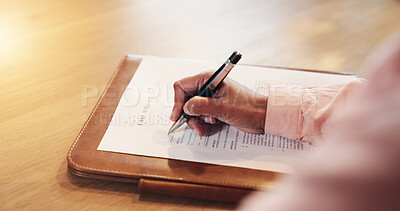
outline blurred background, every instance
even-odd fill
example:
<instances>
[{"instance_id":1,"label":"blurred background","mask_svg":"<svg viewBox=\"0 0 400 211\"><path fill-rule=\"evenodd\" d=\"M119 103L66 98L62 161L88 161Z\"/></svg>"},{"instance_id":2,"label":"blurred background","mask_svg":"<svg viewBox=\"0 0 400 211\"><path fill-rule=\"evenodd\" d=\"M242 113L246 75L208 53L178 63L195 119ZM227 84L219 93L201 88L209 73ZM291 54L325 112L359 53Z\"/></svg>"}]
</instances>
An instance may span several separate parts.
<instances>
[{"instance_id":1,"label":"blurred background","mask_svg":"<svg viewBox=\"0 0 400 211\"><path fill-rule=\"evenodd\" d=\"M114 183L111 188L105 188L109 183L100 183L91 187L77 187L75 183L84 181L67 174L65 155L98 98L91 99L86 106L82 106L82 86L97 86L100 94L125 54L148 55L222 61L235 49L239 49L245 53L242 63L349 72L359 72L366 57L384 38L400 28L400 2L393 0L265 0L204 0L200 1L188 0L84 0L53 1L47 0L0 0L0 170L0 208L30 207L35 208L64 206L69 208L87 206L91 208L120 207L141 201L135 191L135 186ZM143 208L156 208L158 201L164 201L163 207L196 209L200 205L211 204L219 209L230 209L230 206L158 196L155 200L137 205Z\"/></svg>"}]
</instances>

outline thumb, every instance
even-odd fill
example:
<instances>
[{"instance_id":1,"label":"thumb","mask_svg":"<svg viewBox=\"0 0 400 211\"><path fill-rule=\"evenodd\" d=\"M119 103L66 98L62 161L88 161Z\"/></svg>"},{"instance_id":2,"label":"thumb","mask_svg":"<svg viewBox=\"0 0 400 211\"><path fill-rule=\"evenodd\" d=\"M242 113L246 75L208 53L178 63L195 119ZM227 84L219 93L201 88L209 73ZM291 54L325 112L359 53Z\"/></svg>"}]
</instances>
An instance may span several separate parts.
<instances>
[{"instance_id":1,"label":"thumb","mask_svg":"<svg viewBox=\"0 0 400 211\"><path fill-rule=\"evenodd\" d=\"M199 116L201 115L213 117L220 119L224 119L222 118L227 112L226 105L224 105L223 100L220 98L214 98L195 96L186 102L183 109L186 114L194 116Z\"/></svg>"}]
</instances>

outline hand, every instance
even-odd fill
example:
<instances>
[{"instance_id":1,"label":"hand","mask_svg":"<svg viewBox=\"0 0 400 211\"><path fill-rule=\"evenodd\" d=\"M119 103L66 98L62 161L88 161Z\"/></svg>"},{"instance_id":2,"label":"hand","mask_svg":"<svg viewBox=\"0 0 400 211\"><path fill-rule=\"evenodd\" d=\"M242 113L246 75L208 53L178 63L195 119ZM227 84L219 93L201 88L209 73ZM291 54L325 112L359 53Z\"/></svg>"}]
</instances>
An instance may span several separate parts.
<instances>
[{"instance_id":1,"label":"hand","mask_svg":"<svg viewBox=\"0 0 400 211\"><path fill-rule=\"evenodd\" d=\"M196 94L201 87L209 78L214 72L205 72L197 75L185 78L174 83L175 97L175 102L170 119L173 121L177 121L182 111L189 115L199 117L197 118L190 118L187 123L189 127L197 132L201 136L205 135L204 123L215 124L219 121L224 122L246 132L255 133L264 133L265 118L268 98L255 92L235 81L226 77L212 99L210 98L197 96L189 98Z\"/></svg>"}]
</instances>

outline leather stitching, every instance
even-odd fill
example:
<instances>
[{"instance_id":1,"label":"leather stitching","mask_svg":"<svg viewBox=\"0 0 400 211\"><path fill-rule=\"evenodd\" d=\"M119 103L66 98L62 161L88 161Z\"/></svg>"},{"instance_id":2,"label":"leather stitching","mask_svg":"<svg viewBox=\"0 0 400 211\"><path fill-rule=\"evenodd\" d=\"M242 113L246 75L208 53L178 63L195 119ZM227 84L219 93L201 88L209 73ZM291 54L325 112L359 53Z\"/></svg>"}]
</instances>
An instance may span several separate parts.
<instances>
[{"instance_id":1,"label":"leather stitching","mask_svg":"<svg viewBox=\"0 0 400 211\"><path fill-rule=\"evenodd\" d=\"M141 176L153 178L167 179L177 181L185 181L183 178L169 177L151 174L147 174L137 173L133 174L130 172L96 168L79 164L75 162L72 158L72 153L79 139L85 130L91 119L101 103L108 90L118 73L123 63L128 59L126 55L125 58L118 66L113 76L103 92L102 95L98 101L95 106L77 137L74 141L69 151L67 158L72 164L78 167L95 171L99 171L113 173L122 174L126 174L134 176ZM272 190L276 188L269 188L264 186L250 185L245 185L237 183L220 182L215 180L198 180L192 178L190 180L196 183L207 185L210 183L217 185L228 186L232 186L253 189L263 189ZM189 180L185 182L190 182Z\"/></svg>"}]
</instances>

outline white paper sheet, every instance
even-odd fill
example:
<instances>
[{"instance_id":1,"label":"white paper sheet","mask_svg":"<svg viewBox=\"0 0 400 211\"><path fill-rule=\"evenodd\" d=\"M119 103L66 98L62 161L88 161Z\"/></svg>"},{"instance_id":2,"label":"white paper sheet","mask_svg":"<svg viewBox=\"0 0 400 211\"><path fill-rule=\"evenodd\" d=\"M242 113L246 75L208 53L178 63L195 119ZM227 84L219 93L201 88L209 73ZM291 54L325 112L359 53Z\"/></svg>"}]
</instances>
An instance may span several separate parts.
<instances>
[{"instance_id":1,"label":"white paper sheet","mask_svg":"<svg viewBox=\"0 0 400 211\"><path fill-rule=\"evenodd\" d=\"M278 136L249 134L242 132L231 126L222 124L209 127L207 131L208 135L200 137L186 125L168 137L167 132L172 124L169 119L174 102L173 83L177 80L209 69L218 68L221 62L213 62L145 56L138 69L120 101L112 120L98 148L100 150L141 155L191 161L280 172L290 172L292 164L299 160L305 152L312 150L310 146ZM323 85L344 82L350 80L355 76L335 75L267 68L237 65L228 76L260 93L267 94L269 84L276 82L288 84L309 85Z\"/></svg>"}]
</instances>

